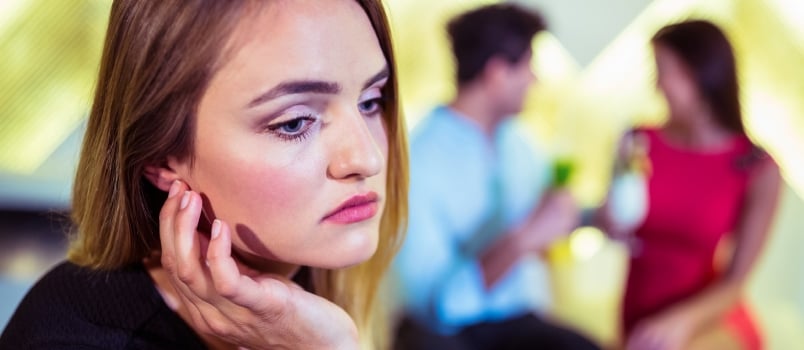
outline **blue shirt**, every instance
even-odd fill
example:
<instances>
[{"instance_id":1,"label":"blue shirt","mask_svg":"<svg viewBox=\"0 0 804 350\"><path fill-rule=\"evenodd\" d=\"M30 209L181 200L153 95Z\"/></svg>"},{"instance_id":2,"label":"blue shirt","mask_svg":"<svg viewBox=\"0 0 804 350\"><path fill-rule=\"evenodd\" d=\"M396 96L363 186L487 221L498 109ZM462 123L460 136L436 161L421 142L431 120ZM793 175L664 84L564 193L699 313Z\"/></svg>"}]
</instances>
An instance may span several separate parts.
<instances>
[{"instance_id":1,"label":"blue shirt","mask_svg":"<svg viewBox=\"0 0 804 350\"><path fill-rule=\"evenodd\" d=\"M537 256L529 256L522 259L490 289L486 289L479 264L480 245L494 240L524 220L538 203L539 198L551 183L552 169L548 159L537 154L531 145L517 132L518 122L511 120L502 123L495 132L493 139L482 132L478 125L446 107L438 107L419 123L411 135L410 162L409 225L406 239L394 263L394 271L400 283L403 305L407 314L443 334L453 333L468 325L486 321L497 321L544 309L550 302L548 279L546 268ZM478 234L492 216L499 217L499 228L489 234ZM502 202L502 211L495 211L496 202ZM468 249L475 244L479 249Z\"/></svg>"}]
</instances>

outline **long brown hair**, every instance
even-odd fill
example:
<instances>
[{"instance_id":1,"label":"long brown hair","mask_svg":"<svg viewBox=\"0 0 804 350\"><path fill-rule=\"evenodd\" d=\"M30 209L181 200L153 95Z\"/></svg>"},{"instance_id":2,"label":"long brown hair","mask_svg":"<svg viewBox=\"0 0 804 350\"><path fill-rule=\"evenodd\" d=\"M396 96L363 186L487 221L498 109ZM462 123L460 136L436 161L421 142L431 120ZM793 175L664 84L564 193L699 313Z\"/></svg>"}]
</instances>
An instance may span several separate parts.
<instances>
[{"instance_id":1,"label":"long brown hair","mask_svg":"<svg viewBox=\"0 0 804 350\"><path fill-rule=\"evenodd\" d=\"M660 45L669 49L678 55L687 67L702 96L713 112L717 122L726 129L741 134L745 133L742 119L741 106L739 98L739 86L733 49L726 35L713 23L703 20L690 20L666 26L658 31L651 40L654 45Z\"/></svg>"},{"instance_id":2,"label":"long brown hair","mask_svg":"<svg viewBox=\"0 0 804 350\"><path fill-rule=\"evenodd\" d=\"M225 46L234 28L254 1L182 0L143 1L117 0L112 5L93 105L90 114L73 190L72 218L74 226L68 258L74 263L95 269L110 270L138 262L160 248L158 213L167 196L144 178L145 166L162 162L169 156L186 159L193 154L196 109L212 77L225 59ZM389 143L387 181L387 203L381 220L379 244L376 253L369 261L348 269L338 270L312 269L314 292L340 305L352 316L361 332L361 340L366 344L377 334L371 329L378 320L372 318L375 295L381 279L402 240L407 213L407 150L404 123L399 109L396 68L386 13L379 0L357 0L370 20L390 69L390 76L384 92L387 98L384 118Z\"/></svg>"}]
</instances>

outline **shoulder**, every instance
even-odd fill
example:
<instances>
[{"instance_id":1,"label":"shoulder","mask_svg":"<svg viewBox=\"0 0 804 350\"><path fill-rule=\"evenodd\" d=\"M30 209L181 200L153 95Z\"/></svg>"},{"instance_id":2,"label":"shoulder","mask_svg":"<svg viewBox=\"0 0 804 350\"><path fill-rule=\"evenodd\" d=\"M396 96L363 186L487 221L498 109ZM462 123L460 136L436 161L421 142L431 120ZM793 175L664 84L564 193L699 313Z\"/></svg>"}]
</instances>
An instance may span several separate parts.
<instances>
[{"instance_id":1,"label":"shoulder","mask_svg":"<svg viewBox=\"0 0 804 350\"><path fill-rule=\"evenodd\" d=\"M37 282L28 294L32 302L39 301L63 302L75 307L77 311L92 311L90 310L82 310L82 306L89 304L98 305L113 304L119 301L123 304L127 302L150 300L150 298L137 298L133 300L126 299L135 295L143 295L150 296L149 291L155 291L150 278L142 265L137 264L115 270L97 270L76 265L70 262L63 262L52 269Z\"/></svg>"},{"instance_id":2,"label":"shoulder","mask_svg":"<svg viewBox=\"0 0 804 350\"><path fill-rule=\"evenodd\" d=\"M740 171L744 171L750 174L755 174L759 172L778 171L778 167L775 161L767 151L755 143L745 135L737 136L735 155L735 167Z\"/></svg>"},{"instance_id":3,"label":"shoulder","mask_svg":"<svg viewBox=\"0 0 804 350\"><path fill-rule=\"evenodd\" d=\"M50 344L80 344L88 346L113 347L122 348L129 342L132 331L147 321L159 308L160 299L147 273L141 265L109 271L98 271L64 262L52 269L35 284L19 305L0 340L0 348L9 343L18 346L46 346Z\"/></svg>"},{"instance_id":4,"label":"shoulder","mask_svg":"<svg viewBox=\"0 0 804 350\"><path fill-rule=\"evenodd\" d=\"M482 165L484 152L488 151L484 140L470 124L453 113L446 107L441 106L434 109L418 123L411 133L409 158L410 164L410 180L415 186L432 185L436 188L451 184L455 176L478 171L474 168Z\"/></svg>"},{"instance_id":5,"label":"shoulder","mask_svg":"<svg viewBox=\"0 0 804 350\"><path fill-rule=\"evenodd\" d=\"M731 166L733 173L746 181L746 185L749 192L749 197L754 199L769 198L769 201L774 201L778 195L782 182L781 173L778 165L771 155L767 151L757 144L752 141L747 135L738 135L734 146L734 150L730 155Z\"/></svg>"},{"instance_id":6,"label":"shoulder","mask_svg":"<svg viewBox=\"0 0 804 350\"><path fill-rule=\"evenodd\" d=\"M498 154L502 163L503 168L508 172L514 172L526 177L537 176L541 177L545 174L552 174L552 169L553 157L534 135L528 132L528 125L519 119L512 119L501 125L500 130L497 136Z\"/></svg>"},{"instance_id":7,"label":"shoulder","mask_svg":"<svg viewBox=\"0 0 804 350\"><path fill-rule=\"evenodd\" d=\"M750 183L750 186L761 192L771 190L780 186L781 180L781 175L779 167L773 158L763 149L753 144L737 159L737 169L747 172Z\"/></svg>"},{"instance_id":8,"label":"shoulder","mask_svg":"<svg viewBox=\"0 0 804 350\"><path fill-rule=\"evenodd\" d=\"M432 152L421 152L431 148L436 145L449 144L454 138L459 137L462 133L462 126L457 117L450 109L444 106L438 106L433 109L415 125L411 132L410 141L412 152L421 153L416 155L432 154Z\"/></svg>"},{"instance_id":9,"label":"shoulder","mask_svg":"<svg viewBox=\"0 0 804 350\"><path fill-rule=\"evenodd\" d=\"M546 153L536 141L538 140L526 131L529 126L524 122L519 119L512 119L504 122L501 126L497 138L497 142L501 147L503 153L512 153L522 157L545 157Z\"/></svg>"}]
</instances>

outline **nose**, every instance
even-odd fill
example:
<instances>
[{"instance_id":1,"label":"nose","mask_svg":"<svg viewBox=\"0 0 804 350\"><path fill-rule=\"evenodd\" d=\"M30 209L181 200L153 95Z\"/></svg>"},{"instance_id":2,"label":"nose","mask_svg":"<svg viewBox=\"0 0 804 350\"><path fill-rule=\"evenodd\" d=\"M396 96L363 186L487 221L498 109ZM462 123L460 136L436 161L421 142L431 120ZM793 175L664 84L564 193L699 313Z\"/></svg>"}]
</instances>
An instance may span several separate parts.
<instances>
[{"instance_id":1,"label":"nose","mask_svg":"<svg viewBox=\"0 0 804 350\"><path fill-rule=\"evenodd\" d=\"M333 132L330 138L330 162L327 170L329 178L340 179L346 179L350 178L363 179L379 174L382 170L385 160L381 150L369 124L376 121L367 118L381 118L378 116L364 117L355 107L342 109L335 117L330 126ZM380 119L375 122L381 123Z\"/></svg>"}]
</instances>

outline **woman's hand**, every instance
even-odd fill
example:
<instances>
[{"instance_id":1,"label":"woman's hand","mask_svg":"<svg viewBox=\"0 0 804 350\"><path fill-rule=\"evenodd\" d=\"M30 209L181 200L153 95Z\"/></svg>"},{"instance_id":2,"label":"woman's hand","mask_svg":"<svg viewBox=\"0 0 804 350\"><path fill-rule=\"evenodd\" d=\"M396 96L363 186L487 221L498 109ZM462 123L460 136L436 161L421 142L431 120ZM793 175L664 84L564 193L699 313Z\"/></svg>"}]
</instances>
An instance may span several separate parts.
<instances>
[{"instance_id":1,"label":"woman's hand","mask_svg":"<svg viewBox=\"0 0 804 350\"><path fill-rule=\"evenodd\" d=\"M634 329L626 344L626 350L681 350L686 349L689 342L694 334L696 322L691 310L680 309L672 309L641 321Z\"/></svg>"},{"instance_id":2,"label":"woman's hand","mask_svg":"<svg viewBox=\"0 0 804 350\"><path fill-rule=\"evenodd\" d=\"M168 197L160 213L161 262L182 305L186 310L193 328L202 335L211 335L232 344L251 349L358 349L358 337L356 325L344 310L325 299L306 291L283 276L263 274L246 268L231 256L231 231L227 224L220 220L215 220L212 225L210 238L196 231L201 213L202 203L200 195L189 190L184 183L176 181L171 187Z\"/></svg>"}]
</instances>

